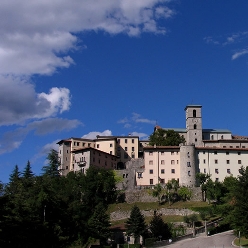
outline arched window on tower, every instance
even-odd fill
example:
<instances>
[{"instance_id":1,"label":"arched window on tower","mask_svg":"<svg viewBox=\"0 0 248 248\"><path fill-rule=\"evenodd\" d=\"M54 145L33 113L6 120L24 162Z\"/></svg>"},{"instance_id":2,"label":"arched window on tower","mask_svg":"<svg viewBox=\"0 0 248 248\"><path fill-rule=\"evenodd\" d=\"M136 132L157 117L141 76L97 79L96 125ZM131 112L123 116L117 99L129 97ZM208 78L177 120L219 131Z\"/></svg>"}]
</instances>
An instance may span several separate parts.
<instances>
[{"instance_id":1,"label":"arched window on tower","mask_svg":"<svg viewBox=\"0 0 248 248\"><path fill-rule=\"evenodd\" d=\"M196 117L196 110L194 108L193 113L193 117Z\"/></svg>"},{"instance_id":2,"label":"arched window on tower","mask_svg":"<svg viewBox=\"0 0 248 248\"><path fill-rule=\"evenodd\" d=\"M194 125L194 129L197 129L197 125L195 123Z\"/></svg>"}]
</instances>

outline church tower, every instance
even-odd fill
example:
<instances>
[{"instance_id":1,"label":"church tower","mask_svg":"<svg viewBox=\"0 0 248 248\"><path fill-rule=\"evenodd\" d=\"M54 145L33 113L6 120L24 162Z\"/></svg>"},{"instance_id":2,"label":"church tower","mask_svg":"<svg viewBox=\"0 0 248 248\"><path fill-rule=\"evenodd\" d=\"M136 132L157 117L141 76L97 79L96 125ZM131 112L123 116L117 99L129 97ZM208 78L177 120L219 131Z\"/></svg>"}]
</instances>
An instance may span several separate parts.
<instances>
[{"instance_id":1,"label":"church tower","mask_svg":"<svg viewBox=\"0 0 248 248\"><path fill-rule=\"evenodd\" d=\"M202 106L200 105L188 105L185 107L186 115L186 126L187 134L186 139L187 145L194 145L197 147L203 146L202 145L202 121L201 110Z\"/></svg>"}]
</instances>

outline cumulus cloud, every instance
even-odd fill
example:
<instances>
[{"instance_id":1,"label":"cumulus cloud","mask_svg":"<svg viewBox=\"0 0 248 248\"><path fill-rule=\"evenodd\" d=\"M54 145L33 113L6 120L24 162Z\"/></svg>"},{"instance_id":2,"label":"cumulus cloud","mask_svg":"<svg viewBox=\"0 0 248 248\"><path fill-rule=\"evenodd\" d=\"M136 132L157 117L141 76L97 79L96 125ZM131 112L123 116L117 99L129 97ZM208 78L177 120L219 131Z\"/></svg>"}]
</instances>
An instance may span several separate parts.
<instances>
[{"instance_id":1,"label":"cumulus cloud","mask_svg":"<svg viewBox=\"0 0 248 248\"><path fill-rule=\"evenodd\" d=\"M176 12L167 6L170 1L166 0L94 0L83 0L85 1L73 0L59 1L37 0L31 4L28 0L17 2L13 0L2 0L0 12L1 19L0 26L0 33L1 37L0 44L0 73L9 73L30 75L35 74L52 74L58 68L67 68L73 63L73 59L65 54L71 50L78 49L80 41L78 40L77 33L84 31L96 31L100 30L112 34L124 33L130 36L137 36L143 32L164 33L166 32L165 28L158 25L159 18L171 18Z\"/></svg>"},{"instance_id":2,"label":"cumulus cloud","mask_svg":"<svg viewBox=\"0 0 248 248\"><path fill-rule=\"evenodd\" d=\"M246 55L244 54L248 54L248 49L244 49L241 51L237 52L232 55L232 60L234 60L240 57L241 56Z\"/></svg>"},{"instance_id":3,"label":"cumulus cloud","mask_svg":"<svg viewBox=\"0 0 248 248\"><path fill-rule=\"evenodd\" d=\"M49 118L43 120L31 122L27 126L18 128L12 131L7 132L3 134L0 138L0 154L7 153L5 152L10 152L16 149L20 146L22 142L25 138L27 134L33 131L38 135L43 135L54 132L60 132L65 130L67 131L77 127L78 126L83 124L80 121L76 120L71 120L55 118Z\"/></svg>"},{"instance_id":4,"label":"cumulus cloud","mask_svg":"<svg viewBox=\"0 0 248 248\"><path fill-rule=\"evenodd\" d=\"M96 139L96 137L97 135L102 136L112 136L112 131L108 130L104 130L106 131L100 132L96 131L90 132L89 133L82 136L82 138L89 139Z\"/></svg>"},{"instance_id":5,"label":"cumulus cloud","mask_svg":"<svg viewBox=\"0 0 248 248\"><path fill-rule=\"evenodd\" d=\"M33 85L26 80L21 80L17 78L11 77L6 77L0 76L0 89L1 87L0 96L0 125L20 124L27 120L44 118L56 115L56 114L61 113L69 109L70 105L70 91L65 88L52 88L49 93L36 93Z\"/></svg>"}]
</instances>

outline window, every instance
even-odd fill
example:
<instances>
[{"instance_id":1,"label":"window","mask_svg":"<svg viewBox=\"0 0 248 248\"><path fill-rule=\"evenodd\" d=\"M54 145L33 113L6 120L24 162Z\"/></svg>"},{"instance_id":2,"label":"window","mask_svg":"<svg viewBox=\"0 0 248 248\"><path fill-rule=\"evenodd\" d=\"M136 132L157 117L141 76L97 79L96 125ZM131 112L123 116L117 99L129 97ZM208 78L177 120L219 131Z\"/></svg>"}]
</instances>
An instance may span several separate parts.
<instances>
[{"instance_id":1,"label":"window","mask_svg":"<svg viewBox=\"0 0 248 248\"><path fill-rule=\"evenodd\" d=\"M203 161L204 165L206 162L206 160L204 158Z\"/></svg>"},{"instance_id":2,"label":"window","mask_svg":"<svg viewBox=\"0 0 248 248\"><path fill-rule=\"evenodd\" d=\"M197 129L197 125L195 123L194 125L194 129Z\"/></svg>"},{"instance_id":3,"label":"window","mask_svg":"<svg viewBox=\"0 0 248 248\"><path fill-rule=\"evenodd\" d=\"M215 173L218 174L219 173L218 169L215 169Z\"/></svg>"},{"instance_id":4,"label":"window","mask_svg":"<svg viewBox=\"0 0 248 248\"><path fill-rule=\"evenodd\" d=\"M238 152L238 155L241 155L241 152Z\"/></svg>"},{"instance_id":5,"label":"window","mask_svg":"<svg viewBox=\"0 0 248 248\"><path fill-rule=\"evenodd\" d=\"M175 169L171 169L171 173L175 174L173 173L175 173Z\"/></svg>"},{"instance_id":6,"label":"window","mask_svg":"<svg viewBox=\"0 0 248 248\"><path fill-rule=\"evenodd\" d=\"M134 139L132 139L132 143L134 143Z\"/></svg>"},{"instance_id":7,"label":"window","mask_svg":"<svg viewBox=\"0 0 248 248\"><path fill-rule=\"evenodd\" d=\"M227 173L230 174L231 173L230 169L227 169Z\"/></svg>"},{"instance_id":8,"label":"window","mask_svg":"<svg viewBox=\"0 0 248 248\"><path fill-rule=\"evenodd\" d=\"M82 143L83 148L85 145L85 143Z\"/></svg>"},{"instance_id":9,"label":"window","mask_svg":"<svg viewBox=\"0 0 248 248\"><path fill-rule=\"evenodd\" d=\"M214 151L214 154L217 155L217 151Z\"/></svg>"},{"instance_id":10,"label":"window","mask_svg":"<svg viewBox=\"0 0 248 248\"><path fill-rule=\"evenodd\" d=\"M165 179L160 179L160 183L163 184L165 183Z\"/></svg>"},{"instance_id":11,"label":"window","mask_svg":"<svg viewBox=\"0 0 248 248\"><path fill-rule=\"evenodd\" d=\"M114 144L110 143L110 147L113 147L113 145Z\"/></svg>"},{"instance_id":12,"label":"window","mask_svg":"<svg viewBox=\"0 0 248 248\"><path fill-rule=\"evenodd\" d=\"M68 169L68 166L66 166L66 169Z\"/></svg>"},{"instance_id":13,"label":"window","mask_svg":"<svg viewBox=\"0 0 248 248\"><path fill-rule=\"evenodd\" d=\"M230 146L230 148L233 148L233 146Z\"/></svg>"},{"instance_id":14,"label":"window","mask_svg":"<svg viewBox=\"0 0 248 248\"><path fill-rule=\"evenodd\" d=\"M212 134L211 136L211 140L214 140L214 136Z\"/></svg>"},{"instance_id":15,"label":"window","mask_svg":"<svg viewBox=\"0 0 248 248\"><path fill-rule=\"evenodd\" d=\"M165 161L163 160L161 160L161 165L164 165L165 163Z\"/></svg>"},{"instance_id":16,"label":"window","mask_svg":"<svg viewBox=\"0 0 248 248\"><path fill-rule=\"evenodd\" d=\"M125 147L125 151L129 150L127 149L129 148Z\"/></svg>"},{"instance_id":17,"label":"window","mask_svg":"<svg viewBox=\"0 0 248 248\"><path fill-rule=\"evenodd\" d=\"M120 139L117 139L118 144L120 144Z\"/></svg>"},{"instance_id":18,"label":"window","mask_svg":"<svg viewBox=\"0 0 248 248\"><path fill-rule=\"evenodd\" d=\"M88 147L92 146L91 145L91 143L88 143Z\"/></svg>"},{"instance_id":19,"label":"window","mask_svg":"<svg viewBox=\"0 0 248 248\"><path fill-rule=\"evenodd\" d=\"M132 151L134 151L134 147L132 147Z\"/></svg>"},{"instance_id":20,"label":"window","mask_svg":"<svg viewBox=\"0 0 248 248\"><path fill-rule=\"evenodd\" d=\"M226 152L226 155L229 155L229 152Z\"/></svg>"},{"instance_id":21,"label":"window","mask_svg":"<svg viewBox=\"0 0 248 248\"><path fill-rule=\"evenodd\" d=\"M205 151L203 151L203 154L205 154Z\"/></svg>"},{"instance_id":22,"label":"window","mask_svg":"<svg viewBox=\"0 0 248 248\"><path fill-rule=\"evenodd\" d=\"M216 158L215 163L216 164L218 164L218 160Z\"/></svg>"},{"instance_id":23,"label":"window","mask_svg":"<svg viewBox=\"0 0 248 248\"><path fill-rule=\"evenodd\" d=\"M149 152L149 155L153 155L153 152Z\"/></svg>"},{"instance_id":24,"label":"window","mask_svg":"<svg viewBox=\"0 0 248 248\"><path fill-rule=\"evenodd\" d=\"M179 160L177 160L177 164L179 164Z\"/></svg>"},{"instance_id":25,"label":"window","mask_svg":"<svg viewBox=\"0 0 248 248\"><path fill-rule=\"evenodd\" d=\"M163 152L162 150L161 155L164 155L164 151Z\"/></svg>"},{"instance_id":26,"label":"window","mask_svg":"<svg viewBox=\"0 0 248 248\"><path fill-rule=\"evenodd\" d=\"M239 148L239 146L236 146L236 148Z\"/></svg>"},{"instance_id":27,"label":"window","mask_svg":"<svg viewBox=\"0 0 248 248\"><path fill-rule=\"evenodd\" d=\"M152 169L148 171L150 172L148 173L153 174L153 170Z\"/></svg>"},{"instance_id":28,"label":"window","mask_svg":"<svg viewBox=\"0 0 248 248\"><path fill-rule=\"evenodd\" d=\"M215 181L218 182L219 182L219 178L216 178Z\"/></svg>"},{"instance_id":29,"label":"window","mask_svg":"<svg viewBox=\"0 0 248 248\"><path fill-rule=\"evenodd\" d=\"M196 110L194 108L193 113L193 117L196 117Z\"/></svg>"},{"instance_id":30,"label":"window","mask_svg":"<svg viewBox=\"0 0 248 248\"><path fill-rule=\"evenodd\" d=\"M189 170L188 172L188 176L191 176L191 172Z\"/></svg>"},{"instance_id":31,"label":"window","mask_svg":"<svg viewBox=\"0 0 248 248\"><path fill-rule=\"evenodd\" d=\"M110 155L112 155L112 151L110 151Z\"/></svg>"},{"instance_id":32,"label":"window","mask_svg":"<svg viewBox=\"0 0 248 248\"><path fill-rule=\"evenodd\" d=\"M206 169L204 167L204 173L206 173Z\"/></svg>"},{"instance_id":33,"label":"window","mask_svg":"<svg viewBox=\"0 0 248 248\"><path fill-rule=\"evenodd\" d=\"M97 144L97 148L99 148L99 144Z\"/></svg>"},{"instance_id":34,"label":"window","mask_svg":"<svg viewBox=\"0 0 248 248\"><path fill-rule=\"evenodd\" d=\"M138 172L138 178L142 178L142 172Z\"/></svg>"},{"instance_id":35,"label":"window","mask_svg":"<svg viewBox=\"0 0 248 248\"><path fill-rule=\"evenodd\" d=\"M149 165L153 165L153 160L149 160Z\"/></svg>"},{"instance_id":36,"label":"window","mask_svg":"<svg viewBox=\"0 0 248 248\"><path fill-rule=\"evenodd\" d=\"M221 135L221 139L223 139L223 135Z\"/></svg>"},{"instance_id":37,"label":"window","mask_svg":"<svg viewBox=\"0 0 248 248\"><path fill-rule=\"evenodd\" d=\"M171 160L171 164L174 165L175 164L175 160Z\"/></svg>"},{"instance_id":38,"label":"window","mask_svg":"<svg viewBox=\"0 0 248 248\"><path fill-rule=\"evenodd\" d=\"M127 139L125 139L125 143L127 143Z\"/></svg>"},{"instance_id":39,"label":"window","mask_svg":"<svg viewBox=\"0 0 248 248\"><path fill-rule=\"evenodd\" d=\"M135 155L133 154L130 156L133 158L135 158Z\"/></svg>"},{"instance_id":40,"label":"window","mask_svg":"<svg viewBox=\"0 0 248 248\"><path fill-rule=\"evenodd\" d=\"M171 152L171 155L174 155L174 152Z\"/></svg>"},{"instance_id":41,"label":"window","mask_svg":"<svg viewBox=\"0 0 248 248\"><path fill-rule=\"evenodd\" d=\"M165 170L163 169L161 169L161 174L164 174L165 172Z\"/></svg>"},{"instance_id":42,"label":"window","mask_svg":"<svg viewBox=\"0 0 248 248\"><path fill-rule=\"evenodd\" d=\"M226 148L226 146L223 146L223 148Z\"/></svg>"},{"instance_id":43,"label":"window","mask_svg":"<svg viewBox=\"0 0 248 248\"><path fill-rule=\"evenodd\" d=\"M241 160L238 160L238 164L241 164Z\"/></svg>"},{"instance_id":44,"label":"window","mask_svg":"<svg viewBox=\"0 0 248 248\"><path fill-rule=\"evenodd\" d=\"M226 160L226 164L230 164L230 160Z\"/></svg>"},{"instance_id":45,"label":"window","mask_svg":"<svg viewBox=\"0 0 248 248\"><path fill-rule=\"evenodd\" d=\"M67 152L68 154L68 149Z\"/></svg>"},{"instance_id":46,"label":"window","mask_svg":"<svg viewBox=\"0 0 248 248\"><path fill-rule=\"evenodd\" d=\"M190 162L187 162L187 167L191 167Z\"/></svg>"},{"instance_id":47,"label":"window","mask_svg":"<svg viewBox=\"0 0 248 248\"><path fill-rule=\"evenodd\" d=\"M150 179L150 185L153 185L153 179Z\"/></svg>"}]
</instances>

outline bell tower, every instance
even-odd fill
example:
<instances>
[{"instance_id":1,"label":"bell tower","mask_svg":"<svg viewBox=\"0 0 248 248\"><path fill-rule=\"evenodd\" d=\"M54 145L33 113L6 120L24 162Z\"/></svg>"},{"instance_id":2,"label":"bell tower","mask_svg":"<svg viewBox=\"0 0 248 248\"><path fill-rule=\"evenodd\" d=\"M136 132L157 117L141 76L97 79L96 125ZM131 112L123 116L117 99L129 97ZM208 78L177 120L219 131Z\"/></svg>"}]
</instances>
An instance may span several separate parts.
<instances>
[{"instance_id":1,"label":"bell tower","mask_svg":"<svg viewBox=\"0 0 248 248\"><path fill-rule=\"evenodd\" d=\"M186 117L186 126L187 134L186 139L187 145L194 145L197 147L203 146L202 145L202 119L201 110L202 106L200 105L188 105L185 107Z\"/></svg>"}]
</instances>

